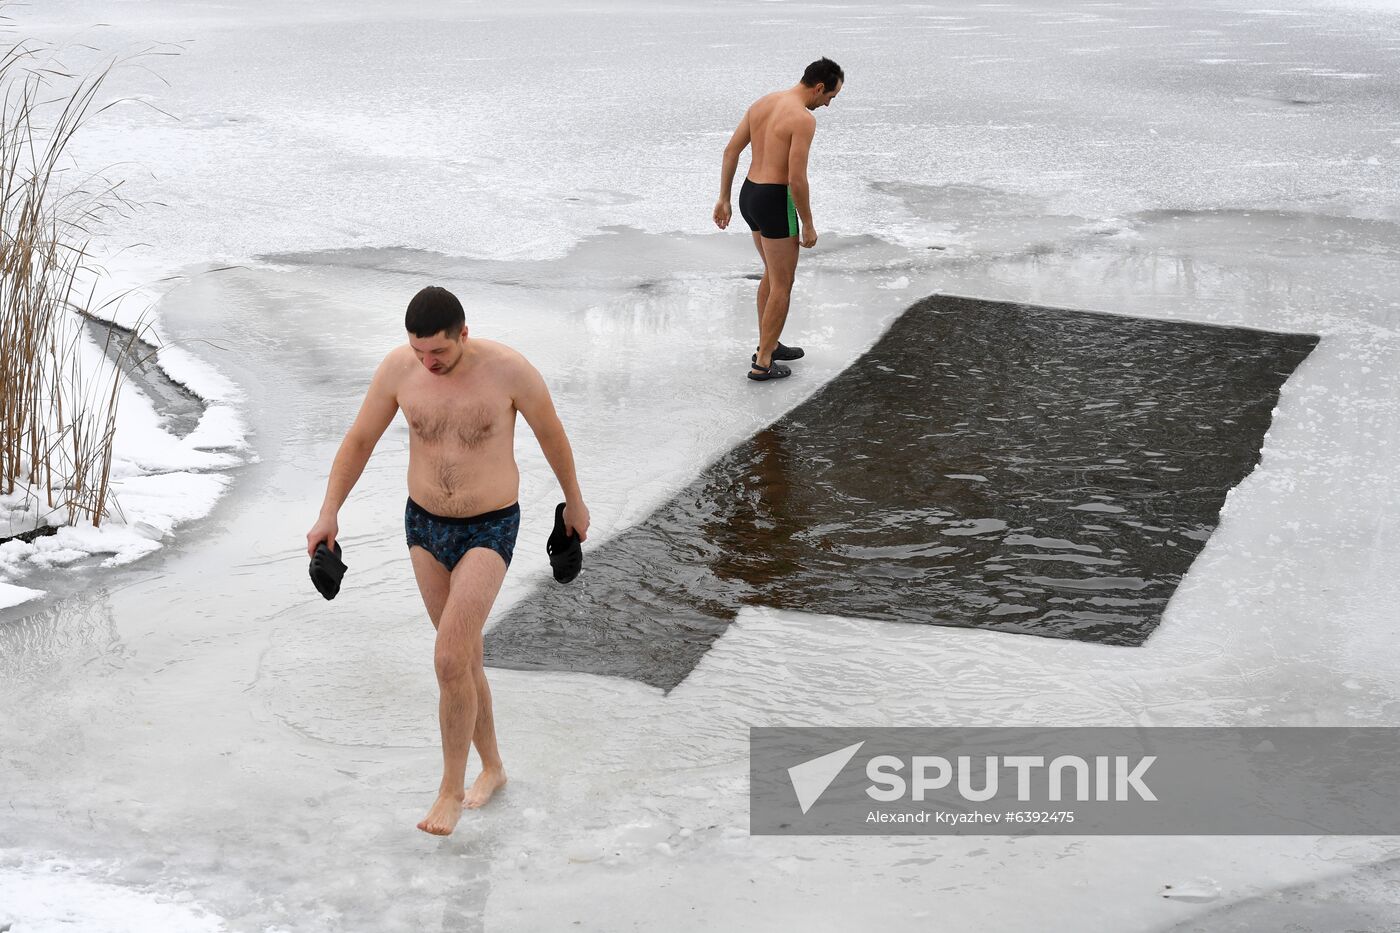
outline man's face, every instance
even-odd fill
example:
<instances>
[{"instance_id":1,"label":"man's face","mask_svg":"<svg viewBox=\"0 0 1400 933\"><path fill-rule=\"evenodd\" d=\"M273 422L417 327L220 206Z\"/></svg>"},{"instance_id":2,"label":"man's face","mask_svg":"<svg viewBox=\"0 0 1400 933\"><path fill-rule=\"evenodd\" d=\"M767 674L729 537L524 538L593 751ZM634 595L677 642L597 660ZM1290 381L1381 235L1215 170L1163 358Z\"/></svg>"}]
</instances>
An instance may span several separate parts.
<instances>
[{"instance_id":1,"label":"man's face","mask_svg":"<svg viewBox=\"0 0 1400 933\"><path fill-rule=\"evenodd\" d=\"M460 360L463 352L462 341L467 333L464 327L458 336L450 336L447 331L428 337L420 337L409 333L409 344L422 364L434 375L445 375L453 370Z\"/></svg>"},{"instance_id":2,"label":"man's face","mask_svg":"<svg viewBox=\"0 0 1400 933\"><path fill-rule=\"evenodd\" d=\"M822 92L810 109L829 106L830 102L839 94L845 82L839 81L834 89L828 91L823 83L818 85Z\"/></svg>"}]
</instances>

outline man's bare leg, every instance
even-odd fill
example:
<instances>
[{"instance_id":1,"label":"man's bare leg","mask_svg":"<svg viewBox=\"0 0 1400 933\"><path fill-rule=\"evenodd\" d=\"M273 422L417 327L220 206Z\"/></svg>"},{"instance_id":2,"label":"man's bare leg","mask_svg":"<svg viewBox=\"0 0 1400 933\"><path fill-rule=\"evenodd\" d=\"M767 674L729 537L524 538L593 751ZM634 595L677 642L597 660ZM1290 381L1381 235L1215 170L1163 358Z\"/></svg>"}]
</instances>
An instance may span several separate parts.
<instances>
[{"instance_id":1,"label":"man's bare leg","mask_svg":"<svg viewBox=\"0 0 1400 933\"><path fill-rule=\"evenodd\" d=\"M799 252L799 242L797 237L779 239L762 238L759 244L765 259L765 283L769 288L760 317L760 339L756 364L768 367L772 362L772 354L776 348L788 315L791 294Z\"/></svg>"},{"instance_id":2,"label":"man's bare leg","mask_svg":"<svg viewBox=\"0 0 1400 933\"><path fill-rule=\"evenodd\" d=\"M437 800L418 828L430 833L447 836L455 828L463 806L480 807L507 781L496 744L489 693L482 660L482 628L505 575L506 564L495 552L478 547L467 552L450 576L431 555L419 548L412 548L411 557L424 601L438 634L434 655L440 691L439 717L443 744L444 771ZM483 768L468 799L464 785L466 765L471 742L476 741Z\"/></svg>"},{"instance_id":3,"label":"man's bare leg","mask_svg":"<svg viewBox=\"0 0 1400 933\"><path fill-rule=\"evenodd\" d=\"M764 271L759 283L757 291L757 316L759 331L761 337L764 311L769 294L769 277L766 257L763 250L761 233L753 232L754 245L763 263Z\"/></svg>"},{"instance_id":4,"label":"man's bare leg","mask_svg":"<svg viewBox=\"0 0 1400 933\"><path fill-rule=\"evenodd\" d=\"M474 810L484 804L495 790L504 785L504 772L497 744L490 690L482 663L478 663L475 673L478 707L473 742L483 762L484 772L467 795L466 805ZM432 624L437 629L449 592L451 577L438 561L421 548L414 548L411 553L418 582ZM499 777L498 781L492 781L486 771L495 772Z\"/></svg>"},{"instance_id":5,"label":"man's bare leg","mask_svg":"<svg viewBox=\"0 0 1400 933\"><path fill-rule=\"evenodd\" d=\"M476 684L477 712L472 741L481 759L482 770L466 793L465 806L469 809L477 809L485 805L499 789L505 786L507 780L497 745L490 688L486 678L481 652L477 651L474 675Z\"/></svg>"}]
</instances>

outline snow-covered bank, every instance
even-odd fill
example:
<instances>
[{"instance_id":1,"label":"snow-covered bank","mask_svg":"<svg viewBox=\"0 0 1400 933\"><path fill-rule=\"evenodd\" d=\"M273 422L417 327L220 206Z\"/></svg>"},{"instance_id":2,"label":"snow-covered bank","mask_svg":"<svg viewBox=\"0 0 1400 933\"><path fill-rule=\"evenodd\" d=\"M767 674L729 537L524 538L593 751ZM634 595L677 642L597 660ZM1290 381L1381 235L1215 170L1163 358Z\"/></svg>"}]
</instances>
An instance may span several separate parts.
<instances>
[{"instance_id":1,"label":"snow-covered bank","mask_svg":"<svg viewBox=\"0 0 1400 933\"><path fill-rule=\"evenodd\" d=\"M0 892L6 897L0 905L0 931L11 933L68 933L73 930L102 931L106 933L151 933L155 931L179 931L183 933L227 933L228 929L220 920L189 904L186 899L157 896L147 897L129 887L94 879L95 867L53 860L35 864L7 865L0 861Z\"/></svg>"},{"instance_id":2,"label":"snow-covered bank","mask_svg":"<svg viewBox=\"0 0 1400 933\"><path fill-rule=\"evenodd\" d=\"M0 537L9 537L44 525L59 526L57 533L29 540L10 540L0 545L0 609L45 596L45 589L22 585L35 572L72 565L100 555L103 568L129 564L155 551L171 539L178 525L207 515L231 481L226 470L245 461L246 440L237 387L181 347L161 348L156 362L164 373L180 373L179 382L203 398L203 410L193 430L174 434L151 395L129 380L123 385L116 418L107 515L98 527L80 519L70 526L64 507L49 508L44 489L21 487L16 493L0 498ZM95 383L113 366L92 332L85 332L78 346L84 370Z\"/></svg>"}]
</instances>

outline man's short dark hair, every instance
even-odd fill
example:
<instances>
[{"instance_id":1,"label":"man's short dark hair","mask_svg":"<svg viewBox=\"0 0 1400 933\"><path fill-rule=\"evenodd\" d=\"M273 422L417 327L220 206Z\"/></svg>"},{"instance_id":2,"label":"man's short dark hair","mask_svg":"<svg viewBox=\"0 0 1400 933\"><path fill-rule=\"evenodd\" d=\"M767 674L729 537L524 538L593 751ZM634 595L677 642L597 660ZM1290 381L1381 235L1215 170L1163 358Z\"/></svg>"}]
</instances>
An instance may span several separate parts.
<instances>
[{"instance_id":1,"label":"man's short dark hair","mask_svg":"<svg viewBox=\"0 0 1400 933\"><path fill-rule=\"evenodd\" d=\"M405 329L416 337L425 338L446 332L451 337L456 337L465 323L465 314L460 301L450 291L438 286L428 286L419 291L409 303L405 317Z\"/></svg>"},{"instance_id":2,"label":"man's short dark hair","mask_svg":"<svg viewBox=\"0 0 1400 933\"><path fill-rule=\"evenodd\" d=\"M838 64L828 58L824 57L809 64L802 75L801 84L814 89L819 84L823 85L826 92L834 91L840 83L844 82L844 72Z\"/></svg>"}]
</instances>

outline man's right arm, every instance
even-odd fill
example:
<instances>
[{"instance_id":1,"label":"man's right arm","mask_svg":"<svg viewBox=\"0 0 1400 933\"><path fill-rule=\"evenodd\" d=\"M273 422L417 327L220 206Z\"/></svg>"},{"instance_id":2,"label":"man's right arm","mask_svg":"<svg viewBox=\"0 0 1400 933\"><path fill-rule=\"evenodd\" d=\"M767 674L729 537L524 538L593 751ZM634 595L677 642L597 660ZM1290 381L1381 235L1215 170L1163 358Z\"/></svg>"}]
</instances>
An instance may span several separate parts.
<instances>
[{"instance_id":1,"label":"man's right arm","mask_svg":"<svg viewBox=\"0 0 1400 933\"><path fill-rule=\"evenodd\" d=\"M732 216L732 187L741 154L750 145L751 137L748 114L745 113L724 151L721 177L720 196L714 209L713 218L719 229L726 229Z\"/></svg>"},{"instance_id":2,"label":"man's right arm","mask_svg":"<svg viewBox=\"0 0 1400 933\"><path fill-rule=\"evenodd\" d=\"M324 500L317 521L307 536L308 555L314 555L316 545L323 541L333 549L338 532L338 512L361 475L377 443L397 412L396 385L401 364L396 351L385 358L374 375L359 413L343 440L332 464Z\"/></svg>"},{"instance_id":3,"label":"man's right arm","mask_svg":"<svg viewBox=\"0 0 1400 933\"><path fill-rule=\"evenodd\" d=\"M790 190L795 208L801 223L801 246L809 248L815 245L817 238L810 207L810 193L807 176L807 164L816 126L815 118L808 114L802 114L793 129L789 151L788 177Z\"/></svg>"}]
</instances>

